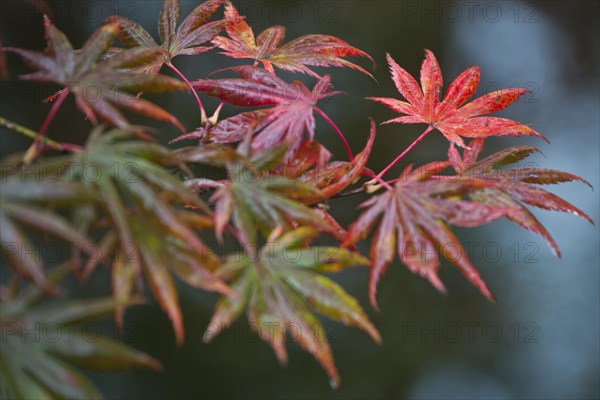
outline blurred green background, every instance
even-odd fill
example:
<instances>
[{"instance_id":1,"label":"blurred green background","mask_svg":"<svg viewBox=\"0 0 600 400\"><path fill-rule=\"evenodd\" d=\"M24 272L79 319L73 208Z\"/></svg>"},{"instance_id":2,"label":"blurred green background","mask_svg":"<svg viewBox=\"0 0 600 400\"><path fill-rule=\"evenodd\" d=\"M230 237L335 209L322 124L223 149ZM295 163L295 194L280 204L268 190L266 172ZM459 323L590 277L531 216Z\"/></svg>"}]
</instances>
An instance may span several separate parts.
<instances>
[{"instance_id":1,"label":"blurred green background","mask_svg":"<svg viewBox=\"0 0 600 400\"><path fill-rule=\"evenodd\" d=\"M91 375L108 398L508 398L599 398L599 231L574 216L535 211L563 250L563 259L554 259L548 246L537 237L503 221L478 229L456 231L499 301L490 305L450 264L444 264L440 274L450 293L444 296L396 262L388 270L379 288L380 314L367 307L385 343L379 348L364 333L327 322L332 347L342 378L342 387L335 391L328 387L327 376L312 358L290 342L290 364L280 368L271 349L251 332L243 319L208 346L200 341L217 297L180 286L186 331L186 345L177 349L169 322L155 303L129 310L123 334L115 334L110 320L103 324L103 333L116 336L160 359L165 371ZM599 2L590 1L485 2L343 0L339 1L252 1L234 2L257 32L274 24L286 25L288 40L309 33L333 34L370 53L379 65L374 74L378 83L354 71L322 70L333 74L336 87L349 94L328 101L323 107L336 122L358 152L366 141L369 115L380 123L394 114L383 107L364 100L368 96L398 97L385 66L385 52L416 76L426 47L437 55L447 84L464 69L476 63L483 68L479 95L504 87L526 87L533 91L500 115L530 124L549 138L552 144L526 138L494 138L487 141L487 152L520 143L537 145L543 152L527 160L535 165L572 172L590 181L596 190L574 183L552 189L599 221L599 155L600 101ZM48 1L46 10L77 47L110 15L117 13L136 20L157 37L156 21L162 1L95 1ZM56 89L17 81L17 76L27 70L14 56L7 57L11 76L1 83L0 115L37 130L50 107L41 101ZM45 47L38 1L5 1L0 6L2 45L38 49ZM380 126L370 165L375 171L385 166L422 131L422 126ZM61 109L49 131L54 139L82 142L90 128L71 100ZM151 97L176 115L190 131L198 121L194 99L183 92ZM215 52L194 58L178 58L175 62L191 80L204 77L211 71L233 63ZM447 143L439 134L429 136L404 161L419 163L445 158ZM366 306L366 269L339 274L337 280ZM108 294L107 271L99 271L86 286L71 285L76 297ZM1 156L24 150L30 142L4 129L0 136ZM344 225L355 219L358 196L333 202L334 213ZM326 123L318 121L318 134L331 151L343 159L344 151ZM174 128L161 124L160 140L166 142L178 134ZM183 16L199 3L183 0ZM369 246L366 242L359 248L366 253ZM208 100L209 111L217 103ZM236 110L225 108L226 116Z\"/></svg>"}]
</instances>

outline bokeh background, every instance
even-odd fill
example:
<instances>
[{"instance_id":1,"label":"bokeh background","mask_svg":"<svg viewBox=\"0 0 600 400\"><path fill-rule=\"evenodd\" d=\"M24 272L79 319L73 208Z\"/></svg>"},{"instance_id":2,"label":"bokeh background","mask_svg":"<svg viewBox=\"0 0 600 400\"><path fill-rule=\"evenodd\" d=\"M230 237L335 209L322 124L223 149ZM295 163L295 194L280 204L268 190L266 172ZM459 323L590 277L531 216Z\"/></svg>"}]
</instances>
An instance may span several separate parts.
<instances>
[{"instance_id":1,"label":"bokeh background","mask_svg":"<svg viewBox=\"0 0 600 400\"><path fill-rule=\"evenodd\" d=\"M270 348L249 331L244 319L208 346L200 340L216 298L181 285L187 339L184 347L176 348L169 322L155 303L129 310L124 333L114 335L158 358L166 368L160 373L144 371L91 375L108 398L463 398L599 398L599 230L572 215L535 211L536 216L550 229L563 252L563 259L556 259L542 239L502 221L472 230L457 231L499 302L491 305L448 263L440 269L450 294L440 295L430 285L395 262L384 277L379 290L380 314L366 307L383 337L383 347L376 346L361 332L327 322L333 350L342 378L341 389L330 390L325 374L311 357L290 343L290 363L280 368ZM446 84L465 68L478 63L483 71L478 95L504 87L527 87L533 92L500 114L532 125L553 143L523 138L494 138L487 141L486 153L519 143L538 145L542 152L527 160L530 164L573 172L589 180L596 190L574 182L551 189L599 220L600 93L599 70L599 3L595 1L491 1L449 2L443 1L311 0L307 1L235 1L257 32L274 24L286 25L289 39L310 33L333 34L370 53L379 65L374 74L378 83L356 72L332 70L336 87L348 93L323 105L359 152L366 140L369 116L380 122L394 115L388 109L362 99L368 96L398 97L385 66L386 51L411 73L417 74L426 47L439 57ZM53 1L6 1L0 6L2 45L39 49L44 47L40 7L50 14L78 47L107 16L117 13L139 21L157 38L156 20L162 1ZM50 107L40 102L55 89L16 81L26 69L14 56L8 56L11 78L1 81L0 115L37 130ZM385 166L422 131L422 126L380 126L370 166L376 170ZM82 142L90 126L68 101L50 127L52 138ZM191 130L197 123L197 112L192 96L180 93L152 97L172 112ZM179 58L175 62L191 79L205 77L210 71L232 64L225 56L212 55L190 59ZM405 160L418 163L444 158L448 145L439 134L429 136ZM367 270L354 270L338 275L337 280L366 305ZM94 296L108 293L107 271L100 271L87 285L72 284L74 296ZM1 156L24 150L30 142L4 129L0 136ZM331 204L336 216L346 225L356 217L355 205L361 198L357 196ZM331 151L343 158L343 150L326 124L320 122L318 134ZM160 140L166 142L177 134L172 127L161 125ZM182 0L183 16L199 2ZM104 333L113 334L112 321L104 321Z\"/></svg>"}]
</instances>

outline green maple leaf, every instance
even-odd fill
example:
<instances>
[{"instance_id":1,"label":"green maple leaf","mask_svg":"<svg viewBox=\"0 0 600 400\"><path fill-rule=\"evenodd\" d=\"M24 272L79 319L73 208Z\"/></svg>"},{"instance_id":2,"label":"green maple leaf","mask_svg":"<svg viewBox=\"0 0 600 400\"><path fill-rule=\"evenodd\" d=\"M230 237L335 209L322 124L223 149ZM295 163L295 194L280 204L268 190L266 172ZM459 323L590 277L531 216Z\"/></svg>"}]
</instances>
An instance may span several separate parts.
<instances>
[{"instance_id":1,"label":"green maple leaf","mask_svg":"<svg viewBox=\"0 0 600 400\"><path fill-rule=\"evenodd\" d=\"M245 310L252 327L260 337L271 345L281 363L287 362L287 354L284 343L286 334L298 342L301 347L313 355L328 373L332 386L338 387L339 377L323 327L313 312L318 313L337 321L363 329L379 344L381 340L379 334L355 299L349 295L337 284L321 273L338 271L353 265L366 265L368 261L355 253L334 247L308 247L308 243L319 234L313 228L302 227L279 236L281 229L275 230L255 259L250 259L246 253L230 255L217 274L230 281L231 286L239 295L235 297L222 297L218 303L209 327L204 336L204 341L209 341L235 321Z\"/></svg>"},{"instance_id":2,"label":"green maple leaf","mask_svg":"<svg viewBox=\"0 0 600 400\"><path fill-rule=\"evenodd\" d=\"M114 299L94 299L71 301L62 301L47 304L43 302L44 292L36 286L29 286L19 293L15 290L5 290L0 306L3 344L0 356L0 392L3 398L52 399L77 398L96 399L103 398L96 386L75 367L80 367L94 371L119 371L142 367L149 367L157 370L161 368L160 363L151 357L130 347L103 336L91 340L89 335L82 331L82 322L93 320L99 317L109 315L120 304ZM51 273L50 282L55 283L66 274L68 268L62 267Z\"/></svg>"},{"instance_id":3,"label":"green maple leaf","mask_svg":"<svg viewBox=\"0 0 600 400\"><path fill-rule=\"evenodd\" d=\"M88 251L92 249L90 240L57 210L75 209L83 203L94 203L97 194L93 189L81 184L73 182L40 182L33 178L23 180L21 174L2 175L3 182L0 194L0 226L2 251L10 266L20 275L28 279L48 291L54 291L46 280L41 252L31 250L36 248L31 240L25 232L24 227L36 231L45 236L49 235L63 240L68 243L76 243L79 250ZM7 164L3 171L10 171Z\"/></svg>"},{"instance_id":4,"label":"green maple leaf","mask_svg":"<svg viewBox=\"0 0 600 400\"><path fill-rule=\"evenodd\" d=\"M216 190L211 199L215 204L214 218L216 235L220 240L226 227L231 220L239 233L239 239L243 245L256 244L259 231L266 236L274 229L278 227L290 229L300 224L312 226L323 231L331 230L330 225L311 209L302 203L302 199L324 198L321 192L312 185L267 173L281 161L288 150L288 142L273 149L264 150L249 156L250 148L249 142L244 142L237 150L213 144L208 144L198 147L182 148L177 151L178 156L187 162L214 165L226 168L229 180L217 182L204 179L196 182L187 182L191 186L197 188L209 187Z\"/></svg>"},{"instance_id":5,"label":"green maple leaf","mask_svg":"<svg viewBox=\"0 0 600 400\"><path fill-rule=\"evenodd\" d=\"M191 286L207 290L230 292L228 288L210 272L220 264L220 260L198 236L197 231L212 227L212 221L208 216L209 210L199 197L187 188L179 177L171 172L175 168L186 169L176 155L168 149L155 143L134 139L131 132L116 129L106 132L98 128L92 132L84 150L68 156L50 158L39 164L42 170L49 165L58 170L63 180L83 185L95 193L97 206L92 212L82 213L79 222L82 226L91 227L101 221L105 229L100 228L103 236L99 243L102 257L96 257L85 266L84 277L88 276L99 262L112 263L112 285L114 297L123 302L132 297L135 279L146 278L154 296L171 319L179 344L184 340L183 321L173 274ZM122 320L123 308L117 305L117 321Z\"/></svg>"}]
</instances>

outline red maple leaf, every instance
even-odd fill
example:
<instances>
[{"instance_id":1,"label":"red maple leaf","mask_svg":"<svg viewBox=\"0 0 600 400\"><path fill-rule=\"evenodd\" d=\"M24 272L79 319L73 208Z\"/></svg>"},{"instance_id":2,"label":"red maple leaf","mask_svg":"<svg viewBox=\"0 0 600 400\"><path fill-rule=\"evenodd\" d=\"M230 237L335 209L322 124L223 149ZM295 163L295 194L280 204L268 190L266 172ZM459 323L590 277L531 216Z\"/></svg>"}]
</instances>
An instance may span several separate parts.
<instances>
[{"instance_id":1,"label":"red maple leaf","mask_svg":"<svg viewBox=\"0 0 600 400\"><path fill-rule=\"evenodd\" d=\"M393 189L372 197L361 205L365 210L349 228L347 237L342 246L348 246L367 236L377 222L379 223L372 240L369 291L371 304L376 306L376 292L378 281L397 251L401 260L411 271L428 279L434 287L443 292L445 289L437 274L440 263L438 252L458 267L463 273L487 298L494 300L493 296L469 259L466 252L455 235L450 231L448 224L465 227L472 227L487 223L507 215L511 210L500 205L489 205L462 199L464 194L487 187L489 183L477 179L450 182L429 179L449 166L450 162L433 162L414 170L411 165L405 170L397 181Z\"/></svg>"},{"instance_id":2,"label":"red maple leaf","mask_svg":"<svg viewBox=\"0 0 600 400\"><path fill-rule=\"evenodd\" d=\"M183 136L186 138L206 136L208 140L219 143L231 143L241 141L250 131L255 135L252 141L252 149L256 151L272 148L284 142L290 143L286 160L290 159L300 147L306 132L306 139L313 140L315 132L315 123L314 112L320 114L332 127L341 138L351 158L351 151L343 135L331 120L316 104L320 100L341 93L333 90L329 75L322 76L310 91L300 80L288 83L264 70L250 66L241 66L229 68L241 77L212 80L199 80L192 82L194 88L236 106L256 107L267 106L273 107L242 113L221 121L207 130L204 126L194 133Z\"/></svg>"},{"instance_id":3,"label":"red maple leaf","mask_svg":"<svg viewBox=\"0 0 600 400\"><path fill-rule=\"evenodd\" d=\"M475 227L505 217L510 221L545 238L556 253L560 257L558 246L544 227L524 205L550 210L570 213L581 217L593 224L591 218L581 210L560 197L535 185L577 181L589 184L585 179L566 172L540 168L499 168L518 162L537 150L529 146L514 146L495 153L481 160L477 160L483 148L484 139L475 139L469 143L470 147L461 156L454 145L450 146L448 162L431 163L414 170L409 166L395 182L395 186L361 204L365 210L350 227L344 242L345 247L365 237L378 222L372 242L370 255L371 263L369 291L372 304L376 303L375 296L378 281L397 252L402 262L413 272L425 277L440 291L445 290L437 274L440 262L438 252L455 264L487 298L493 297L456 237L450 230L448 226ZM451 164L458 174L451 176L437 175Z\"/></svg>"},{"instance_id":4,"label":"red maple leaf","mask_svg":"<svg viewBox=\"0 0 600 400\"><path fill-rule=\"evenodd\" d=\"M560 257L560 251L557 244L546 229L540 222L523 204L543 209L564 212L579 216L593 224L593 220L584 212L562 198L535 185L545 185L576 181L582 182L591 187L590 183L578 176L566 172L535 167L498 169L518 162L539 150L530 146L514 146L497 152L483 159L477 160L484 147L484 139L475 139L469 143L470 149L465 150L462 157L454 146L449 147L448 157L458 175L449 177L436 177L439 179L466 182L476 180L488 182L492 185L469 194L469 199L492 207L502 207L508 210L507 219L516 224L543 237L549 244L556 255Z\"/></svg>"},{"instance_id":5,"label":"red maple leaf","mask_svg":"<svg viewBox=\"0 0 600 400\"><path fill-rule=\"evenodd\" d=\"M274 66L289 72L300 72L318 78L320 76L306 66L329 67L348 67L359 71L371 77L371 74L361 67L343 58L349 56L365 57L373 62L372 58L366 53L333 36L316 34L304 35L280 46L285 36L285 26L274 26L266 29L255 38L253 30L239 15L237 9L229 2L225 8L225 16L228 21L226 29L229 38L217 36L211 42L223 50L223 54L233 58L246 58L255 60L255 67L260 61L265 69L274 74Z\"/></svg>"},{"instance_id":6,"label":"red maple leaf","mask_svg":"<svg viewBox=\"0 0 600 400\"><path fill-rule=\"evenodd\" d=\"M411 146L408 150L434 129L438 130L451 142L461 147L466 147L461 137L476 138L494 136L512 136L529 135L538 136L546 140L543 135L525 125L509 119L483 116L503 109L528 92L527 89L515 88L503 89L489 93L463 105L470 98L474 95L480 80L480 68L476 66L470 67L459 75L449 86L442 100L440 98L443 85L442 73L434 54L429 50L425 50L426 56L421 68L421 88L412 76L395 62L388 53L387 57L393 81L405 101L389 98L372 97L368 99L384 104L395 111L406 115L386 121L385 123L424 123L429 125L427 129Z\"/></svg>"},{"instance_id":7,"label":"red maple leaf","mask_svg":"<svg viewBox=\"0 0 600 400\"><path fill-rule=\"evenodd\" d=\"M311 164L304 172L297 177L298 181L310 184L319 189L321 197L299 199L306 204L314 204L328 199L338 194L350 185L356 182L363 174L366 168L367 162L372 150L376 133L375 121L371 120L370 131L369 137L364 149L350 162L340 161L329 162L321 164L316 157L306 157L306 164ZM292 175L286 175L290 178L296 178L294 175L295 169L291 168ZM285 166L282 171L284 174L289 170Z\"/></svg>"}]
</instances>

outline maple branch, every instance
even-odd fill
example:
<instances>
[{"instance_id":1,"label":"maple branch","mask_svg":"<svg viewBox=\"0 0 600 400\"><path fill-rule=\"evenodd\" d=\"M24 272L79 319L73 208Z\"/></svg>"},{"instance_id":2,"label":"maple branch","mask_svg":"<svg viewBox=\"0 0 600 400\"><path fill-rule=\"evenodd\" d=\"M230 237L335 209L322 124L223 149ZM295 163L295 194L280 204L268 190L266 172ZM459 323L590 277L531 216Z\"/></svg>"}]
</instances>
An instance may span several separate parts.
<instances>
[{"instance_id":1,"label":"maple branch","mask_svg":"<svg viewBox=\"0 0 600 400\"><path fill-rule=\"evenodd\" d=\"M195 98L199 108L201 116L201 125L204 125L207 120L208 119L204 108L201 100L196 90L182 72L178 69L170 62L165 64L176 73L186 84L191 91Z\"/></svg>"},{"instance_id":2,"label":"maple branch","mask_svg":"<svg viewBox=\"0 0 600 400\"><path fill-rule=\"evenodd\" d=\"M36 139L37 133L32 130L14 122L8 120L0 116L0 126L3 126L10 130L11 130L24 136L32 139ZM50 139L44 137L40 140L47 146L56 150L61 150L60 144Z\"/></svg>"},{"instance_id":3,"label":"maple branch","mask_svg":"<svg viewBox=\"0 0 600 400\"><path fill-rule=\"evenodd\" d=\"M411 150L421 141L434 129L434 125L430 125L418 138L414 141L393 161L378 174L375 178L380 178L394 166L398 162Z\"/></svg>"},{"instance_id":4,"label":"maple branch","mask_svg":"<svg viewBox=\"0 0 600 400\"><path fill-rule=\"evenodd\" d=\"M315 111L320 114L333 129L339 137L341 140L347 152L349 159L349 161L353 161L354 157L351 149L345 137L341 131L337 126L320 108L316 107L314 107Z\"/></svg>"},{"instance_id":5,"label":"maple branch","mask_svg":"<svg viewBox=\"0 0 600 400\"><path fill-rule=\"evenodd\" d=\"M12 121L6 119L0 116L0 126L4 126L6 128L22 135L31 139L35 139L38 133L26 127ZM53 149L59 151L70 151L74 152L78 151L82 151L82 148L78 145L66 143L61 143L45 137L41 137L40 140L41 143L48 148Z\"/></svg>"}]
</instances>

